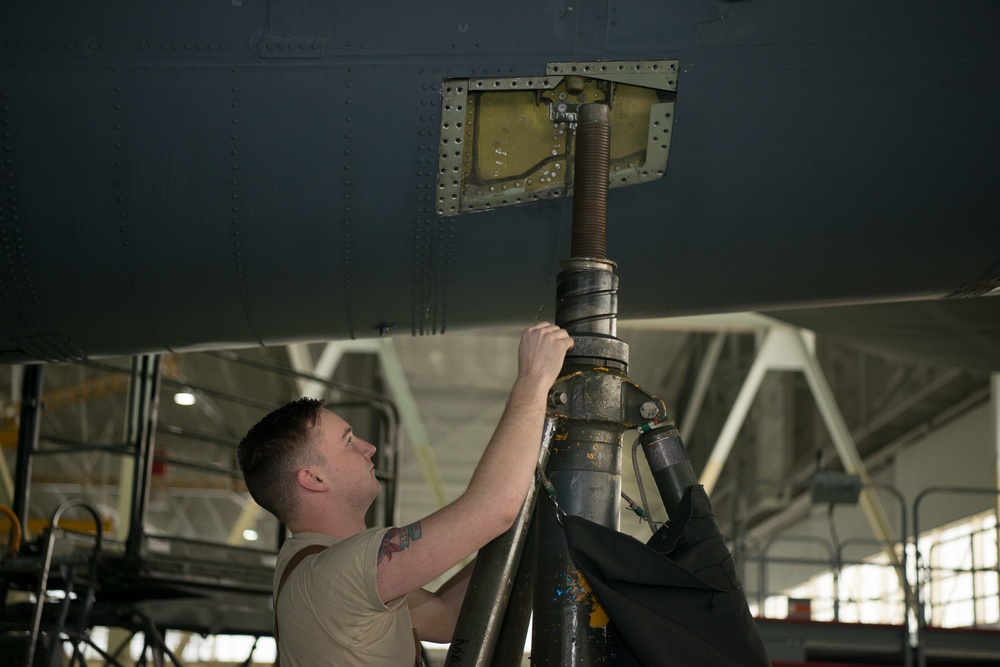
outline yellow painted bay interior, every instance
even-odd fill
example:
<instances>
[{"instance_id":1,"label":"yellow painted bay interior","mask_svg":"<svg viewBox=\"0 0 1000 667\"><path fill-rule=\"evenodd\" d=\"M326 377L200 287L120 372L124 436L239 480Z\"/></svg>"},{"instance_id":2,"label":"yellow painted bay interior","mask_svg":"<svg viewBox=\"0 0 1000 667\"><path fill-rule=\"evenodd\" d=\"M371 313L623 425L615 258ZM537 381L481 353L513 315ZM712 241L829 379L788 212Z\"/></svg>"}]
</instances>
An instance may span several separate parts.
<instances>
[{"instance_id":1,"label":"yellow painted bay interior","mask_svg":"<svg viewBox=\"0 0 1000 667\"><path fill-rule=\"evenodd\" d=\"M606 102L611 108L611 161L609 175L610 187L622 187L664 177L672 127L676 80L676 61L645 61L636 63L588 63L550 65L550 75L539 77L447 80L443 86L442 126L438 186L438 214L449 215L572 195L575 115L581 103ZM552 72L571 70L575 73L565 76Z\"/></svg>"}]
</instances>

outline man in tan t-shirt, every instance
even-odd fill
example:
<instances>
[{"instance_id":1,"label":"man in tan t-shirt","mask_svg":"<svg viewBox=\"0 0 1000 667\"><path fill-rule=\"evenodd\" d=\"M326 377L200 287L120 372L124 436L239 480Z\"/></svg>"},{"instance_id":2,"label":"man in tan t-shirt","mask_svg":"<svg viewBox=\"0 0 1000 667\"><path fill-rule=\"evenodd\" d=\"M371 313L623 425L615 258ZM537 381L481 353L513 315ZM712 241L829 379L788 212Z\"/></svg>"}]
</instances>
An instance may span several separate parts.
<instances>
[{"instance_id":1,"label":"man in tan t-shirt","mask_svg":"<svg viewBox=\"0 0 1000 667\"><path fill-rule=\"evenodd\" d=\"M518 373L503 415L475 470L466 491L449 505L406 527L366 529L365 514L381 489L371 459L376 447L355 436L349 424L314 399L300 399L269 414L249 431L239 446L238 460L250 493L257 502L287 525L293 534L280 551L275 572L276 634L282 667L310 667L316 665L400 666L414 664L413 628L423 640L450 642L468 581L469 567L433 594L423 588L511 526L531 485L542 435L547 395L573 342L567 331L543 322L524 330L518 353Z\"/></svg>"}]
</instances>

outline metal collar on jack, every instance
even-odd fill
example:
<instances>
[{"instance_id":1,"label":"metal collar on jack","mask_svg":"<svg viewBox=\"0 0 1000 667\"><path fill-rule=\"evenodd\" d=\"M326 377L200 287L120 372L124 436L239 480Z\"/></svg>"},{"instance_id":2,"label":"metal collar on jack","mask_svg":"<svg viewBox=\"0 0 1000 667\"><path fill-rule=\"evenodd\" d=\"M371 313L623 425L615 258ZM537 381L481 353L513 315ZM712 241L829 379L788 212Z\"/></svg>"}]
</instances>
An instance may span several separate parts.
<instances>
[{"instance_id":1,"label":"metal collar on jack","mask_svg":"<svg viewBox=\"0 0 1000 667\"><path fill-rule=\"evenodd\" d=\"M625 342L616 338L597 335L578 334L573 335L574 347L565 355L568 363L580 363L581 358L596 362L601 361L617 362L617 364L623 366L622 370L627 370L629 359L629 348ZM600 362L591 365L605 365Z\"/></svg>"}]
</instances>

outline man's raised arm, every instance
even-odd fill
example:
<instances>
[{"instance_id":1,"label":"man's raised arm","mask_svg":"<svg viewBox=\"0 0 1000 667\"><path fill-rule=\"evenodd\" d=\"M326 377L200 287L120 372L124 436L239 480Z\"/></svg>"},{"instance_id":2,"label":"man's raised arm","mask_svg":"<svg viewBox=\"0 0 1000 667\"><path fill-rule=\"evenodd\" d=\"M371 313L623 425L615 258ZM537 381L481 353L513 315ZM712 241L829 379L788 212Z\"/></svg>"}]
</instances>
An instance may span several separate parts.
<instances>
[{"instance_id":1,"label":"man's raised arm","mask_svg":"<svg viewBox=\"0 0 1000 667\"><path fill-rule=\"evenodd\" d=\"M574 343L568 333L555 325L540 323L525 330L521 338L518 354L518 374L499 423L476 468L466 491L452 503L422 520L401 529L392 529L387 532L379 558L377 585L381 599L387 602L423 587L510 527L515 519L532 482L542 436L547 396L562 366L565 355Z\"/></svg>"}]
</instances>

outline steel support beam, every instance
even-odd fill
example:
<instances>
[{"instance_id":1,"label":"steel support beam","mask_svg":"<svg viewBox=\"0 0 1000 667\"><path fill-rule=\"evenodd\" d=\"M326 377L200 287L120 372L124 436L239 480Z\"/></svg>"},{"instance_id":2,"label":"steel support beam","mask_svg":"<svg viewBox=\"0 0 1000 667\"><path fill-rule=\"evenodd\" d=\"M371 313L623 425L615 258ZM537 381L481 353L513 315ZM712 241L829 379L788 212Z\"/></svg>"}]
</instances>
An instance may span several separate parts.
<instances>
[{"instance_id":1,"label":"steel support beam","mask_svg":"<svg viewBox=\"0 0 1000 667\"><path fill-rule=\"evenodd\" d=\"M227 544L239 546L245 544L244 532L248 529L253 528L256 524L257 519L262 511L260 507L251 497L247 496L244 502L241 512L237 519L230 528L227 538Z\"/></svg>"},{"instance_id":2,"label":"steel support beam","mask_svg":"<svg viewBox=\"0 0 1000 667\"><path fill-rule=\"evenodd\" d=\"M16 491L15 481L6 460L5 456L0 455L0 503L12 507ZM10 368L10 392L11 400L21 395L22 388L21 381L23 365L12 365Z\"/></svg>"},{"instance_id":3,"label":"steel support beam","mask_svg":"<svg viewBox=\"0 0 1000 667\"><path fill-rule=\"evenodd\" d=\"M397 353L391 339L383 338L377 340L379 357L386 382L399 412L402 426L423 470L426 481L440 507L447 505L450 500L444 486L440 471L430 444L429 437Z\"/></svg>"},{"instance_id":4,"label":"steel support beam","mask_svg":"<svg viewBox=\"0 0 1000 667\"><path fill-rule=\"evenodd\" d=\"M874 488L849 430L837 405L835 397L815 357L807 354L803 346L799 351L804 361L802 370L816 402L846 472L858 476L863 484L859 501L871 527L874 536L880 541L899 572L903 572L895 546L896 541L892 527L884 508ZM905 578L901 575L901 583L905 586Z\"/></svg>"},{"instance_id":5,"label":"steel support beam","mask_svg":"<svg viewBox=\"0 0 1000 667\"><path fill-rule=\"evenodd\" d=\"M16 488L13 476L7 463L6 456L0 451L0 503L9 507L12 506Z\"/></svg>"},{"instance_id":6,"label":"steel support beam","mask_svg":"<svg viewBox=\"0 0 1000 667\"><path fill-rule=\"evenodd\" d=\"M992 373L990 380L991 391L990 404L990 408L992 431L992 436L994 447L994 462L996 469L996 487L1000 489L1000 373ZM1000 495L997 496L996 515L1000 520Z\"/></svg>"},{"instance_id":7,"label":"steel support beam","mask_svg":"<svg viewBox=\"0 0 1000 667\"><path fill-rule=\"evenodd\" d=\"M706 464L699 481L704 487L707 494L711 495L724 467L740 429L744 422L765 374L773 361L769 358L775 354L768 345L768 339L765 339L756 356Z\"/></svg>"},{"instance_id":8,"label":"steel support beam","mask_svg":"<svg viewBox=\"0 0 1000 667\"><path fill-rule=\"evenodd\" d=\"M144 533L144 522L150 487L159 397L160 373L160 355L142 355L133 358L127 422L127 440L134 444L134 457L131 477L129 527L126 543L126 553L133 556L140 554Z\"/></svg>"},{"instance_id":9,"label":"steel support beam","mask_svg":"<svg viewBox=\"0 0 1000 667\"><path fill-rule=\"evenodd\" d=\"M114 522L114 539L122 543L127 541L131 523L127 519L131 514L131 506L133 495L135 467L133 460L127 456L121 456L119 463L119 478L117 504L118 519Z\"/></svg>"},{"instance_id":10,"label":"steel support beam","mask_svg":"<svg viewBox=\"0 0 1000 667\"><path fill-rule=\"evenodd\" d=\"M348 352L362 352L373 353L377 352L377 341L363 340L365 341L331 341L326 343L319 359L314 364L307 344L295 344L287 346L289 356L292 366L297 372L328 380L332 378L344 354ZM298 378L299 394L304 397L325 398L328 388L321 381L302 378Z\"/></svg>"},{"instance_id":11,"label":"steel support beam","mask_svg":"<svg viewBox=\"0 0 1000 667\"><path fill-rule=\"evenodd\" d=\"M699 368L691 396L682 419L679 423L682 442L687 442L696 423L709 388L728 334L724 332L717 332L713 337Z\"/></svg>"},{"instance_id":12,"label":"steel support beam","mask_svg":"<svg viewBox=\"0 0 1000 667\"><path fill-rule=\"evenodd\" d=\"M42 381L44 368L43 364L31 364L24 367L21 389L21 409L18 435L14 490L12 502L12 509L25 532L27 531L28 521L29 489L30 485L32 458L38 447L40 428Z\"/></svg>"},{"instance_id":13,"label":"steel support beam","mask_svg":"<svg viewBox=\"0 0 1000 667\"><path fill-rule=\"evenodd\" d=\"M899 572L901 565L896 549L894 533L885 510L872 486L870 479L823 372L811 350L812 337L810 333L788 327L772 327L766 334L744 383L707 463L700 480L710 495L724 466L736 437L743 424L765 374L770 370L785 371L798 371L803 373L846 472L859 476L862 483L860 503L875 537L880 542Z\"/></svg>"}]
</instances>

